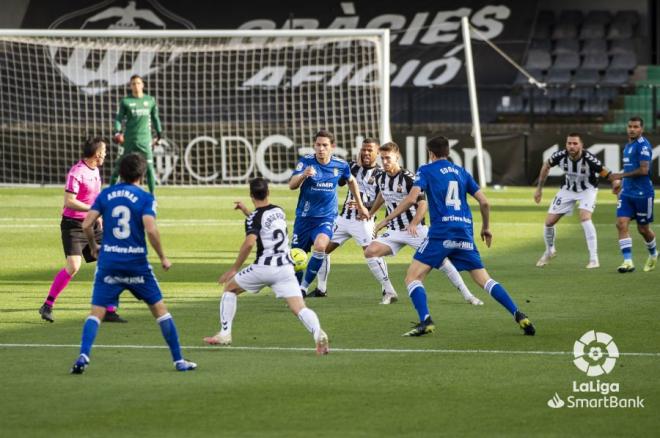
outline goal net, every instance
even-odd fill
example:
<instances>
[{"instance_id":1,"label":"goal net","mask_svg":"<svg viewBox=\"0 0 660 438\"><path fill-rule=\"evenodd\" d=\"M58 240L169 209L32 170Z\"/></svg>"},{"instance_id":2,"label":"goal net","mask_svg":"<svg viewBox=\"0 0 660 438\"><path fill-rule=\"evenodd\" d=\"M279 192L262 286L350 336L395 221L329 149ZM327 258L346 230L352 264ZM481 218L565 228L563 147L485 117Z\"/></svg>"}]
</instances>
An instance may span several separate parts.
<instances>
[{"instance_id":1,"label":"goal net","mask_svg":"<svg viewBox=\"0 0 660 438\"><path fill-rule=\"evenodd\" d=\"M287 181L299 155L311 152L314 133L324 127L335 134L338 147L337 154L349 159L362 138L369 136L389 141L389 34L387 30L265 31L128 31L34 31L0 30L0 184L61 184L68 169L79 157L85 137L101 135L110 138L119 100L130 93L129 80L134 73L144 77L145 93L156 97L164 132L162 142L153 149L157 176L161 184L241 184L256 176L263 176L274 182ZM118 146L110 144L103 174L106 182L120 151Z\"/></svg>"}]
</instances>

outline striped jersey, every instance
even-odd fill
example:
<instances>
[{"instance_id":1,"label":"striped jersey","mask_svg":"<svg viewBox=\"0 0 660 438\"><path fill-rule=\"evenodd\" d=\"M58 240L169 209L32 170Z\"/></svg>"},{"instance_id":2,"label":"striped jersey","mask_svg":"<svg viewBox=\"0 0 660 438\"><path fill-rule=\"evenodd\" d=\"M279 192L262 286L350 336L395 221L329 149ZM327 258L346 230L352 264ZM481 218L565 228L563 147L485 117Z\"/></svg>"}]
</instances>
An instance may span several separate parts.
<instances>
[{"instance_id":1,"label":"striped jersey","mask_svg":"<svg viewBox=\"0 0 660 438\"><path fill-rule=\"evenodd\" d=\"M257 252L254 264L272 266L282 266L288 264L293 264L289 251L289 243L287 229L286 217L284 211L279 207L271 204L267 206L255 209L245 220L245 229L246 235L254 234L257 238Z\"/></svg>"},{"instance_id":2,"label":"striped jersey","mask_svg":"<svg viewBox=\"0 0 660 438\"><path fill-rule=\"evenodd\" d=\"M374 202L378 193L377 178L384 172L377 164L373 167L365 167L361 166L354 160L349 163L351 173L356 180L363 204L369 210ZM350 204L354 199L352 194L349 189L341 211L340 216L350 220L351 219L357 220L357 212L354 208L350 208Z\"/></svg>"},{"instance_id":3,"label":"striped jersey","mask_svg":"<svg viewBox=\"0 0 660 438\"><path fill-rule=\"evenodd\" d=\"M587 150L583 150L579 159L575 161L570 158L566 149L563 149L552 154L548 161L549 166L557 166L565 172L565 181L561 188L576 192L581 192L590 189L598 188L599 175L603 170L603 166L600 160Z\"/></svg>"},{"instance_id":4,"label":"striped jersey","mask_svg":"<svg viewBox=\"0 0 660 438\"><path fill-rule=\"evenodd\" d=\"M398 173L392 176L383 171L377 180L378 190L382 194L388 216L406 197L412 188L414 181L414 175L406 169L401 169ZM388 224L388 229L401 231L405 230L416 214L417 208L417 202L399 216L391 220ZM417 201L425 199L423 195ZM424 220L420 223L424 225Z\"/></svg>"}]
</instances>

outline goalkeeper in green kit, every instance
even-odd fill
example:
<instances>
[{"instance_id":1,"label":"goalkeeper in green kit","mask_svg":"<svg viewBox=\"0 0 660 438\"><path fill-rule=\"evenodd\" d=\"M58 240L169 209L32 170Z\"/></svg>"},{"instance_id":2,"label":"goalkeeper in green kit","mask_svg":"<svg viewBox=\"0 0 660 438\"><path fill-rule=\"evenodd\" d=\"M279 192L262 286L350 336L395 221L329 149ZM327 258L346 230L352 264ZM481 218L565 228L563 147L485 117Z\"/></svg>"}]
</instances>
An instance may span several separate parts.
<instances>
[{"instance_id":1,"label":"goalkeeper in green kit","mask_svg":"<svg viewBox=\"0 0 660 438\"><path fill-rule=\"evenodd\" d=\"M155 189L155 174L153 154L153 146L160 140L162 133L162 128L158 113L158 108L154 97L143 93L144 83L140 75L133 75L130 79L131 94L121 99L119 103L119 107L114 121L113 142L123 145L123 152L121 157L116 160L113 172L110 181L110 186L118 181L119 164L122 158L128 154L136 152L144 156L147 162L146 181L148 185L149 192L153 194ZM152 127L156 132L156 138L152 139ZM122 124L125 120L124 134L122 134Z\"/></svg>"}]
</instances>

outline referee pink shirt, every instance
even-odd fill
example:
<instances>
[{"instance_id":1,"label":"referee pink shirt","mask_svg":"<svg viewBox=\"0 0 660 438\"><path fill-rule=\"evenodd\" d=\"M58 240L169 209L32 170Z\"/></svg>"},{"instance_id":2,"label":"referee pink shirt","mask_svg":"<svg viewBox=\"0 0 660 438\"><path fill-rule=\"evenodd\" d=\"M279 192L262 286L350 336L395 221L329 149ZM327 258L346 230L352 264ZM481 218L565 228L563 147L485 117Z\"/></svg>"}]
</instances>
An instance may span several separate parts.
<instances>
[{"instance_id":1,"label":"referee pink shirt","mask_svg":"<svg viewBox=\"0 0 660 438\"><path fill-rule=\"evenodd\" d=\"M70 169L67 178L65 191L76 195L77 200L91 206L101 190L101 179L98 167L94 169L90 168L82 159ZM87 212L73 210L65 207L64 206L62 214L65 217L81 220L84 220Z\"/></svg>"}]
</instances>

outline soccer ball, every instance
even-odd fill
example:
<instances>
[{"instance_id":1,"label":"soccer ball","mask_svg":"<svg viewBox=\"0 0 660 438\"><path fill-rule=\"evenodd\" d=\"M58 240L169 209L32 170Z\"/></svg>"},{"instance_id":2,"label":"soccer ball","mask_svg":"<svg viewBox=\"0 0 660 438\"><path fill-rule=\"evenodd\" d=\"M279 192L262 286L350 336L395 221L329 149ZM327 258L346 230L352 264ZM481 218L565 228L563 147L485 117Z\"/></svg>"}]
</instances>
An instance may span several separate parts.
<instances>
[{"instance_id":1,"label":"soccer ball","mask_svg":"<svg viewBox=\"0 0 660 438\"><path fill-rule=\"evenodd\" d=\"M300 248L293 248L290 253L294 263L294 270L297 272L303 271L306 269L308 262L308 257L306 252Z\"/></svg>"}]
</instances>

